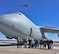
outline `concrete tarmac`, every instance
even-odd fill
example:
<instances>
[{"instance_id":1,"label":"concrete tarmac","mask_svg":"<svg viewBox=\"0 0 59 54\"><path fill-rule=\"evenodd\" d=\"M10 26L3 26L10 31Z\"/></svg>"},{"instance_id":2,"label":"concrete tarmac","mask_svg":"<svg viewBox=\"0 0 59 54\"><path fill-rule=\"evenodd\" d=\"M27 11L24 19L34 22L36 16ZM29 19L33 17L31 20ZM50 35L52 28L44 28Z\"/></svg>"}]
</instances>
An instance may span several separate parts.
<instances>
[{"instance_id":1,"label":"concrete tarmac","mask_svg":"<svg viewBox=\"0 0 59 54\"><path fill-rule=\"evenodd\" d=\"M0 46L0 54L59 54L59 44L58 46L59 43L55 45L54 44L53 49L49 50L48 49L44 50L46 49L33 48L20 48L22 47L18 48L16 47L18 46ZM1 45L3 42L5 44L6 41L2 41L2 43L0 40ZM11 42L11 41L10 40L10 42ZM9 42L8 41L8 43L9 43Z\"/></svg>"}]
</instances>

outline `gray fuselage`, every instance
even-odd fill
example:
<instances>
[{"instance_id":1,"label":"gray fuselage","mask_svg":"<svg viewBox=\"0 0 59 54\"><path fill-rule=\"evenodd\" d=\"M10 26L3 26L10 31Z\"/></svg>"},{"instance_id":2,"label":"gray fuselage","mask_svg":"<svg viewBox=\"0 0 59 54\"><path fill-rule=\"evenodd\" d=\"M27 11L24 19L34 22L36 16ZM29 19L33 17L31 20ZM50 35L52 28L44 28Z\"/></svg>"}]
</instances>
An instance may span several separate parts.
<instances>
[{"instance_id":1,"label":"gray fuselage","mask_svg":"<svg viewBox=\"0 0 59 54\"><path fill-rule=\"evenodd\" d=\"M41 38L42 36L40 29L40 27L35 25L32 21L31 21L23 14L19 12L17 13L7 14L0 16L0 32L1 32L7 36L5 37L12 37L13 38L18 37L22 37L22 38L26 37L30 37L30 32L31 34L32 39L33 38ZM32 32L31 33L31 28L32 28Z\"/></svg>"}]
</instances>

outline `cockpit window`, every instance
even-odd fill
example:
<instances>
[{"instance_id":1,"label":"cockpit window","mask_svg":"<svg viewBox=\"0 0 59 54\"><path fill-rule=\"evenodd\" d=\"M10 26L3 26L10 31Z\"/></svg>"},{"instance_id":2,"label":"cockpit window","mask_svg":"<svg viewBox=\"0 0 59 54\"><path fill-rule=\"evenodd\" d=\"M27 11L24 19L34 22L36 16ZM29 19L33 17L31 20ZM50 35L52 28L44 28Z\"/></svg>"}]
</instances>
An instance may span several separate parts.
<instances>
[{"instance_id":1,"label":"cockpit window","mask_svg":"<svg viewBox=\"0 0 59 54\"><path fill-rule=\"evenodd\" d=\"M16 12L16 14L23 15L19 12Z\"/></svg>"}]
</instances>

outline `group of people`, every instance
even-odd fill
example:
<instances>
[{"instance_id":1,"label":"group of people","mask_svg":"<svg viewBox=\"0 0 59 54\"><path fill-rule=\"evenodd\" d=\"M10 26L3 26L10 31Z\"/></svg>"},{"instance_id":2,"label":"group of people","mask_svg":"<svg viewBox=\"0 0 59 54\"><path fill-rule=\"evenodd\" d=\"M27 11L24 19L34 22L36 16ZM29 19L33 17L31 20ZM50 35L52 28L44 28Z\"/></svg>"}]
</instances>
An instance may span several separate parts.
<instances>
[{"instance_id":1,"label":"group of people","mask_svg":"<svg viewBox=\"0 0 59 54\"><path fill-rule=\"evenodd\" d=\"M24 45L25 48L31 48L35 47L35 48L39 46L39 43L40 41L36 39L35 40L31 38L22 39L19 37L18 36L17 43L17 47L19 47L19 45Z\"/></svg>"},{"instance_id":2,"label":"group of people","mask_svg":"<svg viewBox=\"0 0 59 54\"><path fill-rule=\"evenodd\" d=\"M22 39L19 37L18 36L17 43L17 48L19 48L19 45L22 45L26 48L34 48L35 46L35 48L39 47L40 44L40 49L42 44L46 49L46 45L48 45L48 49L52 48L51 47L50 44L53 44L51 42L53 41L49 41L46 39L38 39L28 38Z\"/></svg>"}]
</instances>

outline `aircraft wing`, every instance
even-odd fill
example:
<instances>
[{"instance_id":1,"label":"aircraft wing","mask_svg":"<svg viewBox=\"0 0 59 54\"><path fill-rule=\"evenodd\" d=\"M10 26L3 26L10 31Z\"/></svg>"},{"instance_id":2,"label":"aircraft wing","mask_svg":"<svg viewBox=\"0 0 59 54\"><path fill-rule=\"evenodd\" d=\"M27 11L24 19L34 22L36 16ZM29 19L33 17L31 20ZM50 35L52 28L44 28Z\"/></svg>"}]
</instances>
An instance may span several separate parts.
<instances>
[{"instance_id":1,"label":"aircraft wing","mask_svg":"<svg viewBox=\"0 0 59 54\"><path fill-rule=\"evenodd\" d=\"M47 28L44 27L40 28L42 33L43 32L46 33L44 32L51 33L58 33L59 35L59 30L58 30L54 28Z\"/></svg>"},{"instance_id":2,"label":"aircraft wing","mask_svg":"<svg viewBox=\"0 0 59 54\"><path fill-rule=\"evenodd\" d=\"M54 28L47 28L44 27L40 28L42 34L46 33L44 32L49 33L53 33L54 35L54 33L58 34L58 38L59 36L59 30L58 30Z\"/></svg>"}]
</instances>

